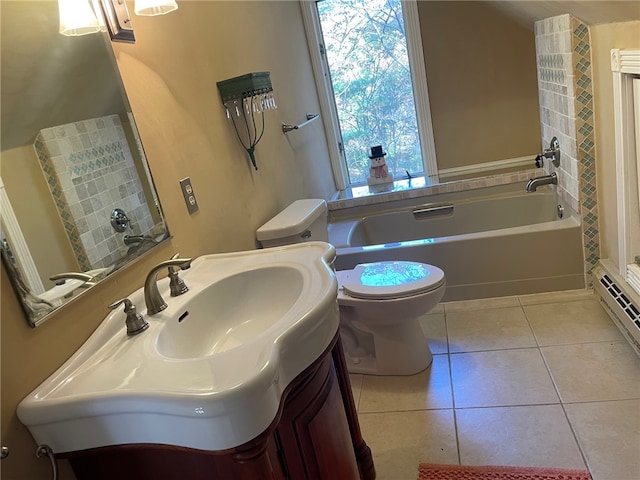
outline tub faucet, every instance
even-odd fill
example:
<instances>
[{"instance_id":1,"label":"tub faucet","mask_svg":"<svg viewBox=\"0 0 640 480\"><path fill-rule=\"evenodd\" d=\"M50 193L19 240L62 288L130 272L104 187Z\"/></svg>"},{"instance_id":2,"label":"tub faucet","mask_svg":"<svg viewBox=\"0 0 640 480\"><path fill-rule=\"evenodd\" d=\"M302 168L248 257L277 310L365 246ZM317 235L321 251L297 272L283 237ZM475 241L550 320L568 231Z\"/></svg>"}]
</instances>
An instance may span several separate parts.
<instances>
[{"instance_id":1,"label":"tub faucet","mask_svg":"<svg viewBox=\"0 0 640 480\"><path fill-rule=\"evenodd\" d=\"M554 171L552 174L533 178L529 180L526 186L526 192L535 192L539 186L551 184L557 185L557 175Z\"/></svg>"},{"instance_id":2,"label":"tub faucet","mask_svg":"<svg viewBox=\"0 0 640 480\"><path fill-rule=\"evenodd\" d=\"M81 272L66 272L51 276L49 279L54 282L55 285L64 285L66 281L71 279L80 280L84 282L83 287L87 287L95 285L95 282L92 282L94 276Z\"/></svg>"},{"instance_id":3,"label":"tub faucet","mask_svg":"<svg viewBox=\"0 0 640 480\"><path fill-rule=\"evenodd\" d=\"M190 258L178 258L178 253L172 258L157 265L151 269L146 278L144 285L144 294L147 311L147 315L153 315L167 308L167 304L162 297L159 292L157 284L157 275L161 269L172 267L179 267L183 270L190 268L192 259Z\"/></svg>"}]
</instances>

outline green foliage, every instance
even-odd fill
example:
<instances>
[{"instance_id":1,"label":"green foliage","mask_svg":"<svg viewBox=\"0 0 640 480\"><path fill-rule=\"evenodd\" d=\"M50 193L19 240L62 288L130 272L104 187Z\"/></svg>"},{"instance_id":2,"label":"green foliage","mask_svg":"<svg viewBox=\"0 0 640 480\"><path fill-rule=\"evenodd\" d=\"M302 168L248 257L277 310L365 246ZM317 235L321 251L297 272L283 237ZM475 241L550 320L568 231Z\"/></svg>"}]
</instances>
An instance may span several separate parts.
<instances>
[{"instance_id":1,"label":"green foliage","mask_svg":"<svg viewBox=\"0 0 640 480\"><path fill-rule=\"evenodd\" d=\"M317 4L320 17L339 119L344 143L348 169L351 183L365 182L369 174L369 163L368 154L372 145L382 145L387 153L387 166L394 177L402 177L406 170L414 173L423 171L418 132L400 0L323 0Z\"/></svg>"}]
</instances>

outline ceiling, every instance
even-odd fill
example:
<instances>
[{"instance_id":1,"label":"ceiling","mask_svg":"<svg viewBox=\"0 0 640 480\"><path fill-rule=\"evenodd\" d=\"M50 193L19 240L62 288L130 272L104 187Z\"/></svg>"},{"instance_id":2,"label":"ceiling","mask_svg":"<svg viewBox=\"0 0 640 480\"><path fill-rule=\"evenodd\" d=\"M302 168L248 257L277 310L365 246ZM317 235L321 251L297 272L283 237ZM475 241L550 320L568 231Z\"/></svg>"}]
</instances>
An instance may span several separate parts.
<instances>
[{"instance_id":1,"label":"ceiling","mask_svg":"<svg viewBox=\"0 0 640 480\"><path fill-rule=\"evenodd\" d=\"M600 1L596 0L580 1L537 1L519 0L503 1L489 0L485 3L490 4L532 29L535 21L568 13L587 24L599 24L640 20L640 1L635 0L617 1Z\"/></svg>"}]
</instances>

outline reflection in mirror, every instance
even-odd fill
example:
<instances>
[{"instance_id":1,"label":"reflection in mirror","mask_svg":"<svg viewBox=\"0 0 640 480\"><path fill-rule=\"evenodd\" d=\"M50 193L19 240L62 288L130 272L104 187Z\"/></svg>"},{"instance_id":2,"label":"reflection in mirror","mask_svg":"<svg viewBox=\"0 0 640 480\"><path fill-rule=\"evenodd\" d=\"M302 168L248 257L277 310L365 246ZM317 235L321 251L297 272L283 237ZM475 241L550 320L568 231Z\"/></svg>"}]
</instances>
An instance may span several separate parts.
<instances>
[{"instance_id":1,"label":"reflection in mirror","mask_svg":"<svg viewBox=\"0 0 640 480\"><path fill-rule=\"evenodd\" d=\"M0 234L2 257L31 325L38 325L52 312L167 238L168 234L143 151L106 34L66 37L59 34L57 3L52 1L1 1L1 94L0 103L2 127L1 143L0 204L2 215Z\"/></svg>"}]
</instances>

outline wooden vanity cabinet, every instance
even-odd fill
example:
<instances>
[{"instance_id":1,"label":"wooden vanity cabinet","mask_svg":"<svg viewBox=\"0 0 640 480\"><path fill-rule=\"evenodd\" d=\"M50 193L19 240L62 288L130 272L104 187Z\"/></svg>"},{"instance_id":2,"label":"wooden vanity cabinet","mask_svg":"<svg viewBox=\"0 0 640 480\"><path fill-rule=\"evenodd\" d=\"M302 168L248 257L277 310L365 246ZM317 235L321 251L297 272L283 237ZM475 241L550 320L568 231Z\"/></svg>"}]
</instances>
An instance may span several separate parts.
<instances>
[{"instance_id":1,"label":"wooden vanity cabinet","mask_svg":"<svg viewBox=\"0 0 640 480\"><path fill-rule=\"evenodd\" d=\"M236 479L243 480L276 479L305 480L374 480L375 472L371 452L361 435L340 339L337 333L330 346L315 362L301 373L285 390L278 414L268 429L256 438L245 444L225 451L204 451L166 445L126 445L105 447L57 455L69 460L78 480L197 480Z\"/></svg>"}]
</instances>

